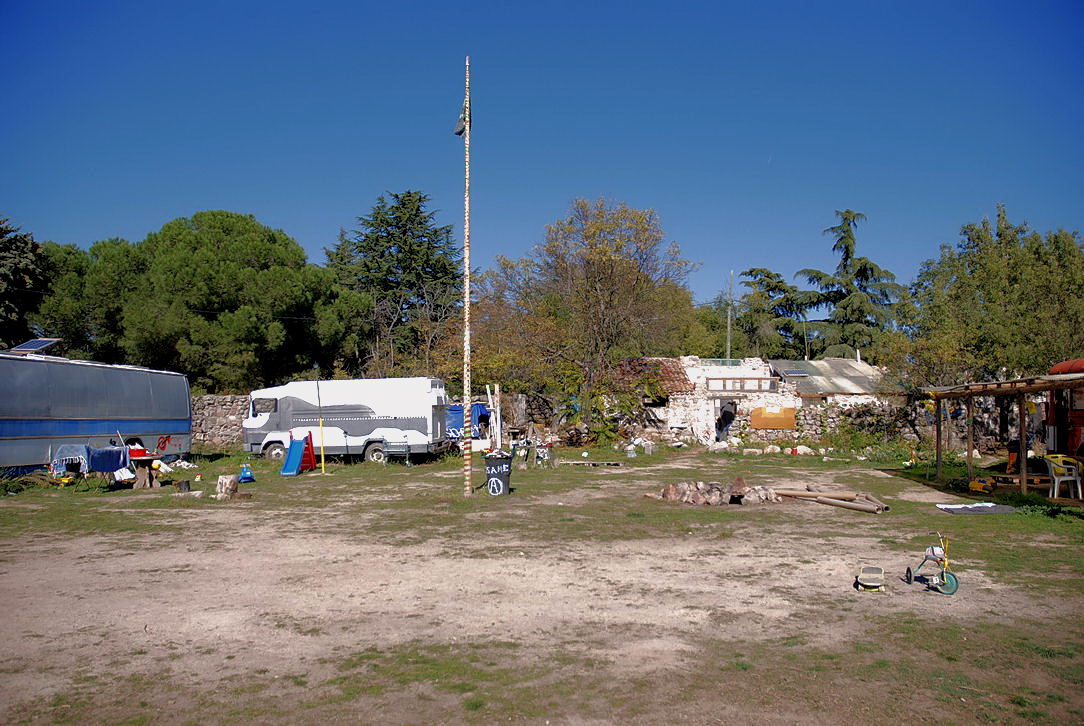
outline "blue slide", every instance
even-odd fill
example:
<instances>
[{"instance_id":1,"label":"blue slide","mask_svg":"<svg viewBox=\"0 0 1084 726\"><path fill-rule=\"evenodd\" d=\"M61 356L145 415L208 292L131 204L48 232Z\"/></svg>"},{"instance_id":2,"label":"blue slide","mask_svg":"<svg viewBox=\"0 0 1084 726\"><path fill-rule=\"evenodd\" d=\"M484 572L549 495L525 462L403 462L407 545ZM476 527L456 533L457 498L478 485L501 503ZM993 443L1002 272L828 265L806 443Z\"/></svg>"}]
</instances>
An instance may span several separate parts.
<instances>
[{"instance_id":1,"label":"blue slide","mask_svg":"<svg viewBox=\"0 0 1084 726\"><path fill-rule=\"evenodd\" d=\"M282 476L295 476L299 474L305 443L305 439L299 440L292 440L286 454L280 474Z\"/></svg>"}]
</instances>

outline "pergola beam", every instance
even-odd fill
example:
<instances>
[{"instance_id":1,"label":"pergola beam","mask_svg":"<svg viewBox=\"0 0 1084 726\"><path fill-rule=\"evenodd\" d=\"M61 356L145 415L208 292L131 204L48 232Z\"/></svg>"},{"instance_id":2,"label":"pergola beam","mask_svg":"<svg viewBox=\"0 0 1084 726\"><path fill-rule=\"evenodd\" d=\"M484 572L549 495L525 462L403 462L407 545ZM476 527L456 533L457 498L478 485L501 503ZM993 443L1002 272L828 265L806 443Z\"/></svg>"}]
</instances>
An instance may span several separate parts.
<instances>
[{"instance_id":1,"label":"pergola beam","mask_svg":"<svg viewBox=\"0 0 1084 726\"><path fill-rule=\"evenodd\" d=\"M933 398L935 404L936 476L939 482L942 474L942 401L962 398L966 400L967 412L968 477L972 477L973 427L973 398L977 396L988 396L993 397L1013 395L1017 397L1018 419L1018 453L1020 465L1019 478L1021 492L1027 493L1027 446L1026 395L1051 391L1084 388L1084 373L1072 373L1002 381L980 382L944 387L932 387L924 390Z\"/></svg>"}]
</instances>

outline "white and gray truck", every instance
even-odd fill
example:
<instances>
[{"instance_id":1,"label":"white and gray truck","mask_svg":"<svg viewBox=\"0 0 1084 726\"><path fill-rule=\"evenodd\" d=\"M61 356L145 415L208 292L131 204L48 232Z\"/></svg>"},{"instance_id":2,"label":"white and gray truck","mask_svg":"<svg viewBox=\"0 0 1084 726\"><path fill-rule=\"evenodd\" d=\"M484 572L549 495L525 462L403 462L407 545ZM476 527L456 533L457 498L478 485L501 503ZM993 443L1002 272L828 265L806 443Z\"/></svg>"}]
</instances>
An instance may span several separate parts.
<instances>
[{"instance_id":1,"label":"white and gray truck","mask_svg":"<svg viewBox=\"0 0 1084 726\"><path fill-rule=\"evenodd\" d=\"M245 451L276 459L283 457L291 441L303 439L310 434L317 453L322 449L327 455L362 458L368 461L383 462L389 455L412 456L441 453L456 445L446 434L446 407L448 402L443 381L436 378L415 377L407 378L295 381L279 386L255 390L250 393L248 414L242 424Z\"/></svg>"}]
</instances>

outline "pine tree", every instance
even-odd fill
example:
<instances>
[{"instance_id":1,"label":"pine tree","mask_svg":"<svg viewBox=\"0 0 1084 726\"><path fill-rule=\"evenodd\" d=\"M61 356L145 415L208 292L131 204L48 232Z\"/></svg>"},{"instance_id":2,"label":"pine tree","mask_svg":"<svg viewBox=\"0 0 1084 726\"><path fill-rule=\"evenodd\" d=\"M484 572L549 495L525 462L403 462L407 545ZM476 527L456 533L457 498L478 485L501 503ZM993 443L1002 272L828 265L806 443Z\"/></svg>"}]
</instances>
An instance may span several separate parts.
<instances>
[{"instance_id":1,"label":"pine tree","mask_svg":"<svg viewBox=\"0 0 1084 726\"><path fill-rule=\"evenodd\" d=\"M368 216L357 218L358 229L342 231L334 248L326 251L329 266L342 286L371 297L373 304L373 327L364 372L373 377L405 372L428 373L432 365L432 355L456 310L461 289L460 256L449 225L436 225L434 213L425 209L430 197L421 192L409 190L380 197Z\"/></svg>"},{"instance_id":2,"label":"pine tree","mask_svg":"<svg viewBox=\"0 0 1084 726\"><path fill-rule=\"evenodd\" d=\"M32 335L29 314L39 307L45 281L41 266L42 250L31 234L22 232L6 218L0 218L0 347L10 347L23 342Z\"/></svg>"},{"instance_id":3,"label":"pine tree","mask_svg":"<svg viewBox=\"0 0 1084 726\"><path fill-rule=\"evenodd\" d=\"M896 283L894 274L881 268L868 258L856 255L855 227L866 218L864 214L848 209L835 212L840 219L839 225L825 229L823 233L836 237L832 250L841 255L834 274L807 268L796 273L818 288L818 292L809 298L810 309L824 309L829 312L824 319L809 322L823 348L821 354L827 356L852 356L857 351L868 350L876 344L894 319L894 305L905 292L904 288Z\"/></svg>"}]
</instances>

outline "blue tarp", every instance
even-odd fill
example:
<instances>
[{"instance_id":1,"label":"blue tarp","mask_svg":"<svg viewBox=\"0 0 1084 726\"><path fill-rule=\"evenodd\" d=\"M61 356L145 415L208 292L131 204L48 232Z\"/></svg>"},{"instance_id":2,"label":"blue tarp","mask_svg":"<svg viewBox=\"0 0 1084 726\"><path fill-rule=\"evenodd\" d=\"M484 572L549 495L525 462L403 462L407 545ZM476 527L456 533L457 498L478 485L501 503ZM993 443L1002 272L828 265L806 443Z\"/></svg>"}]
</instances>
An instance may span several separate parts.
<instances>
[{"instance_id":1,"label":"blue tarp","mask_svg":"<svg viewBox=\"0 0 1084 726\"><path fill-rule=\"evenodd\" d=\"M130 465L129 449L125 447L107 447L99 449L85 445L75 444L66 444L59 446L54 452L50 465L53 475L62 474L68 463L78 463L80 472L85 474L89 471L100 472L113 472Z\"/></svg>"},{"instance_id":2,"label":"blue tarp","mask_svg":"<svg viewBox=\"0 0 1084 726\"><path fill-rule=\"evenodd\" d=\"M456 404L447 406L446 425L447 438L456 439L461 438L463 423L463 405ZM479 422L482 416L489 416L489 409L483 403L473 403L471 411L472 429L472 439L481 437Z\"/></svg>"}]
</instances>

